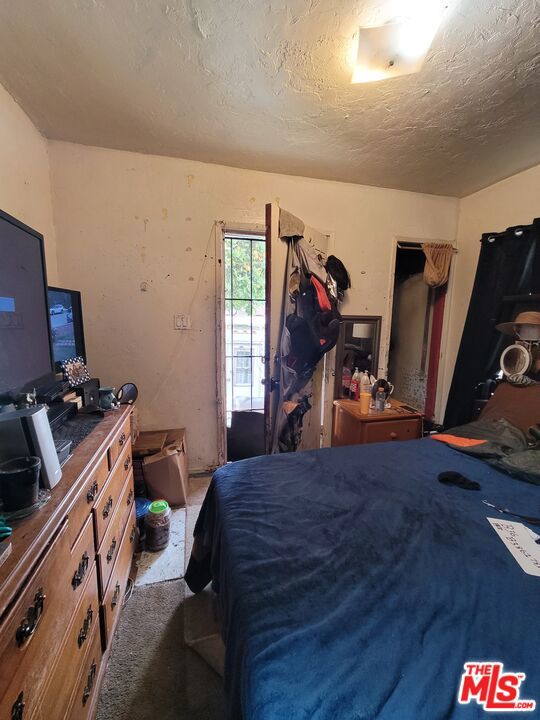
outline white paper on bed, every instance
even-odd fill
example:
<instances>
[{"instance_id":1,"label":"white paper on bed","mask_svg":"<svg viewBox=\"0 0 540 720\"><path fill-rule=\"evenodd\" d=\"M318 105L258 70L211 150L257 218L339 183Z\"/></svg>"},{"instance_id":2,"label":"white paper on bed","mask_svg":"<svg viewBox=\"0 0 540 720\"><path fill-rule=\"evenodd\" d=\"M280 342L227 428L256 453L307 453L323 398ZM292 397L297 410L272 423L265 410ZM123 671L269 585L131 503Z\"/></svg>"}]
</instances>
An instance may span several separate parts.
<instances>
[{"instance_id":1,"label":"white paper on bed","mask_svg":"<svg viewBox=\"0 0 540 720\"><path fill-rule=\"evenodd\" d=\"M540 577L540 545L536 544L535 540L538 536L523 524L518 522L502 520L495 518L486 517L510 552L524 571L528 574Z\"/></svg>"}]
</instances>

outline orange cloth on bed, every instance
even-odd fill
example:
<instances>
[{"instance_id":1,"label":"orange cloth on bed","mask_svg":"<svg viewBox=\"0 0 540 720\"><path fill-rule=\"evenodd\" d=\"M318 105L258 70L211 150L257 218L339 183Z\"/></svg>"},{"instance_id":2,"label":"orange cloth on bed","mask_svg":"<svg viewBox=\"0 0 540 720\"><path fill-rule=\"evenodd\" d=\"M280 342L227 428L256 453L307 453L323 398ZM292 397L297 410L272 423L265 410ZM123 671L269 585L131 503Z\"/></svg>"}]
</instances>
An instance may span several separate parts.
<instances>
[{"instance_id":1,"label":"orange cloth on bed","mask_svg":"<svg viewBox=\"0 0 540 720\"><path fill-rule=\"evenodd\" d=\"M434 439L450 444L460 447L472 447L478 445L483 444L487 442L486 440L478 439L464 438L447 434L440 434L436 435L431 435L432 439Z\"/></svg>"}]
</instances>

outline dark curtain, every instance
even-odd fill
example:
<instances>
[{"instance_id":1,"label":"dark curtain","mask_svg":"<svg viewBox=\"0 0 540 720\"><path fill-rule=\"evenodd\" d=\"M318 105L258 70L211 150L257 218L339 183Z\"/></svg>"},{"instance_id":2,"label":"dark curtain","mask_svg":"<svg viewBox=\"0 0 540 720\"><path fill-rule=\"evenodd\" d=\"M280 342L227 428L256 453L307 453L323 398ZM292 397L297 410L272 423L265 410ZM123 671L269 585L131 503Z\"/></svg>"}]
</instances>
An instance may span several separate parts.
<instances>
[{"instance_id":1,"label":"dark curtain","mask_svg":"<svg viewBox=\"0 0 540 720\"><path fill-rule=\"evenodd\" d=\"M524 295L540 293L540 218L536 218L531 225L510 228L503 233L487 233L482 236L480 254L471 298L455 367L444 420L444 427L453 427L470 421L473 407L476 386L491 377L498 371L500 354L511 339L496 330L495 326L499 323L513 320L518 306Z\"/></svg>"}]
</instances>

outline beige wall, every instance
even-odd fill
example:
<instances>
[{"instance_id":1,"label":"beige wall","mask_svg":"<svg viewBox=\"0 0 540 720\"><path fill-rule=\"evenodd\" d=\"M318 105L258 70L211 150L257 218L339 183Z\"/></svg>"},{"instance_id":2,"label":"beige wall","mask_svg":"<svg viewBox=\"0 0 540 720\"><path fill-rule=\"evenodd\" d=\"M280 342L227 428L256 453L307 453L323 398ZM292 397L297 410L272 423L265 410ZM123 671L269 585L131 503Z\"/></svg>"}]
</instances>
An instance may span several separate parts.
<instances>
[{"instance_id":1,"label":"beige wall","mask_svg":"<svg viewBox=\"0 0 540 720\"><path fill-rule=\"evenodd\" d=\"M49 282L53 285L57 280L57 270L55 236L53 222L47 142L36 129L28 117L0 84L0 208L43 234L45 239L46 258Z\"/></svg>"},{"instance_id":2,"label":"beige wall","mask_svg":"<svg viewBox=\"0 0 540 720\"><path fill-rule=\"evenodd\" d=\"M458 203L456 199L256 172L188 161L51 142L49 148L61 283L82 289L90 370L106 384L118 385L130 379L139 384L142 425L147 428L182 425L188 427L191 467L197 469L216 463L216 413L214 285L214 221L258 223L264 222L264 204L275 200L317 229L331 234L335 252L351 271L353 286L343 312L383 315L383 344L388 344L388 291L396 236L455 240ZM174 331L173 313L191 313L192 330ZM148 292L140 292L142 282L147 283Z\"/></svg>"},{"instance_id":3,"label":"beige wall","mask_svg":"<svg viewBox=\"0 0 540 720\"><path fill-rule=\"evenodd\" d=\"M444 375L443 394L446 399L449 389L471 293L480 249L480 238L483 233L503 231L510 226L529 223L536 217L540 217L540 165L513 176L460 200L459 206L458 241L459 254L454 259L451 281L451 301L447 338L447 351L444 358Z\"/></svg>"}]
</instances>

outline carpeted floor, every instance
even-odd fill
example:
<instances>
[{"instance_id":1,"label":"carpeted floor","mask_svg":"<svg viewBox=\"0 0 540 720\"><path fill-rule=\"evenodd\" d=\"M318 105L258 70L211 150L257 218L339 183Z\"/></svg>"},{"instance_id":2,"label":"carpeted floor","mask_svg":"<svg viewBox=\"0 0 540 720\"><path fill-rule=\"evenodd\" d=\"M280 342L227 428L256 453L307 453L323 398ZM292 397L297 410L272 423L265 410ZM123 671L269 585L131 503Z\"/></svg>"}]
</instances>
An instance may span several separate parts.
<instances>
[{"instance_id":1,"label":"carpeted floor","mask_svg":"<svg viewBox=\"0 0 540 720\"><path fill-rule=\"evenodd\" d=\"M222 679L200 656L184 643L184 608L185 584L183 579L136 587L123 612L115 637L107 671L101 691L97 720L217 720L221 720L223 713Z\"/></svg>"}]
</instances>

